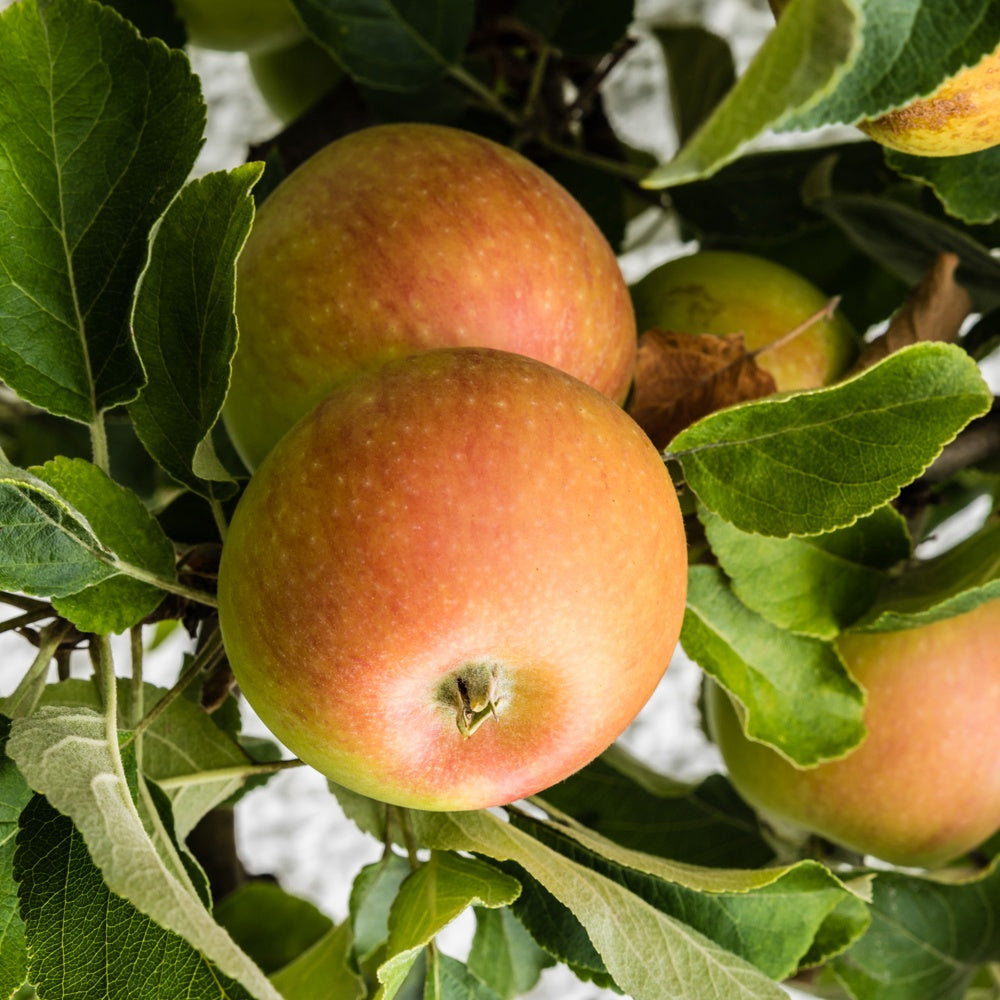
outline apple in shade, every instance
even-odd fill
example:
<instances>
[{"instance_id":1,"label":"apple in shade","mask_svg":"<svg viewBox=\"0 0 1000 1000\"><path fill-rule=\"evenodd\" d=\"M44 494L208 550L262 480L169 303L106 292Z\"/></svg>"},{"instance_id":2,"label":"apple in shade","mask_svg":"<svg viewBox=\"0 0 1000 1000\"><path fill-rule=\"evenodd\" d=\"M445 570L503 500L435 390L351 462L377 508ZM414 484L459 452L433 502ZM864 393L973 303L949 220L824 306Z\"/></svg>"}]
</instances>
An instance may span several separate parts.
<instances>
[{"instance_id":1,"label":"apple in shade","mask_svg":"<svg viewBox=\"0 0 1000 1000\"><path fill-rule=\"evenodd\" d=\"M655 268L631 288L638 330L659 329L681 333L723 335L742 333L747 350L754 351L778 340L827 306L829 297L793 270L763 257L733 251L701 251L668 261ZM858 354L859 340L851 325L837 312L832 316L818 321L797 336L757 356L757 364L772 375L778 391L820 388L842 376Z\"/></svg>"},{"instance_id":2,"label":"apple in shade","mask_svg":"<svg viewBox=\"0 0 1000 1000\"><path fill-rule=\"evenodd\" d=\"M287 123L294 121L327 94L344 76L342 70L325 48L308 37L288 47L249 55L248 61L252 77L267 106L276 117Z\"/></svg>"},{"instance_id":3,"label":"apple in shade","mask_svg":"<svg viewBox=\"0 0 1000 1000\"><path fill-rule=\"evenodd\" d=\"M615 740L650 697L674 652L684 611L687 557L683 525L675 490L661 457L635 423L612 400L571 376L533 359L488 348L431 349L385 365L334 390L278 443L252 478L233 517L219 572L219 615L226 651L242 692L278 740L333 781L373 798L432 811L490 807L536 793L586 764Z\"/></svg>"},{"instance_id":4,"label":"apple in shade","mask_svg":"<svg viewBox=\"0 0 1000 1000\"><path fill-rule=\"evenodd\" d=\"M253 469L283 432L338 384L391 359L433 347L484 346L527 355L569 372L619 402L624 401L635 365L635 325L628 290L611 247L582 207L551 177L515 151L465 131L442 126L403 123L370 127L332 142L287 177L262 205L238 264L236 311L241 333L224 418L234 445Z\"/></svg>"},{"instance_id":5,"label":"apple in shade","mask_svg":"<svg viewBox=\"0 0 1000 1000\"><path fill-rule=\"evenodd\" d=\"M893 632L844 634L836 641L845 665L866 692L866 740L843 758L801 770L773 749L744 736L736 703L714 682L707 691L708 724L736 788L746 800L781 826L814 832L851 849L898 865L934 867L972 850L1000 827L1000 603L995 599L967 613L913 629Z\"/></svg>"},{"instance_id":6,"label":"apple in shade","mask_svg":"<svg viewBox=\"0 0 1000 1000\"><path fill-rule=\"evenodd\" d=\"M175 0L176 9L185 26L189 43L199 47L216 50L255 53L286 47L305 37L306 33L291 0Z\"/></svg>"}]
</instances>

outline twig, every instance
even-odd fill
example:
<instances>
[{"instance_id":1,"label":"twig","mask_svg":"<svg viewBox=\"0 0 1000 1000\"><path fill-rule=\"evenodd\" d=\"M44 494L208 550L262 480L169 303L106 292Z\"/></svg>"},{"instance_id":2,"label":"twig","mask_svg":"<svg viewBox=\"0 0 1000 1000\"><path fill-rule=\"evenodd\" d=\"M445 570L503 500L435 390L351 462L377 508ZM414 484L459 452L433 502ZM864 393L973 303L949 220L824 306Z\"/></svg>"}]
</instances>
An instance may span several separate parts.
<instances>
[{"instance_id":1,"label":"twig","mask_svg":"<svg viewBox=\"0 0 1000 1000\"><path fill-rule=\"evenodd\" d=\"M216 627L209 635L189 666L181 675L178 680L134 727L131 732L122 742L122 750L139 737L161 716L199 674L212 666L223 653L223 649L220 630Z\"/></svg>"}]
</instances>

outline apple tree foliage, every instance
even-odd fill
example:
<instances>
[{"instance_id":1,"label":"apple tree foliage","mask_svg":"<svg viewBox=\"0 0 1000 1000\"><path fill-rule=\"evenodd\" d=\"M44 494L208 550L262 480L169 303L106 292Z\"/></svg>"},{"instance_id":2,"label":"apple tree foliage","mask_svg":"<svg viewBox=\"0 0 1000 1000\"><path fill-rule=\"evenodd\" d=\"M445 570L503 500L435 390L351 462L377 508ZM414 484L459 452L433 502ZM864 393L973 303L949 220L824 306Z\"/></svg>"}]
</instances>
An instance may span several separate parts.
<instances>
[{"instance_id":1,"label":"apple tree foliage","mask_svg":"<svg viewBox=\"0 0 1000 1000\"><path fill-rule=\"evenodd\" d=\"M0 16L0 600L9 610L0 630L26 639L0 671L0 995L27 997L441 998L508 999L532 988L544 968L560 961L584 979L643 1000L781 998L781 980L821 996L871 1000L957 1000L1000 996L1000 839L987 843L946 874L871 867L830 843L782 841L761 824L720 773L685 786L616 748L534 801L484 813L407 812L331 787L357 827L386 844L383 858L356 873L348 916L338 923L271 882L226 883L197 829L220 835L238 797L287 765L276 746L244 735L214 616L214 576L227 519L246 479L218 421L239 336L233 312L235 263L259 202L283 174L324 143L367 122L421 118L462 126L518 147L570 187L619 250L633 218L669 219L700 246L742 249L794 265L833 297L857 328L876 340L905 308L919 316L878 358L825 389L764 399L726 399L689 421L664 450L686 503L691 559L684 651L748 707L747 730L804 768L843 754L863 740L862 696L832 642L845 629L896 629L948 617L1000 596L1000 422L983 370L1000 332L1000 149L933 161L888 152L844 130L777 145L750 144L764 136L851 125L921 94L1000 44L1000 7L992 0L953 0L943 18L937 0L794 0L746 67L737 74L728 43L699 24L642 24L666 59L679 152L665 163L621 140L602 108L601 82L626 65L638 26L630 0L427 0L294 0L306 29L344 71L320 102L229 171L192 176L205 128L205 105L170 1L16 0ZM144 653L172 628L191 638L169 690L143 680ZM467 955L450 957L435 942L442 928L471 908L476 926ZM967 538L935 554L921 547L951 515L977 512ZM957 285L917 294L941 254L953 255ZM937 321L957 286L968 298L958 327Z\"/></svg>"}]
</instances>

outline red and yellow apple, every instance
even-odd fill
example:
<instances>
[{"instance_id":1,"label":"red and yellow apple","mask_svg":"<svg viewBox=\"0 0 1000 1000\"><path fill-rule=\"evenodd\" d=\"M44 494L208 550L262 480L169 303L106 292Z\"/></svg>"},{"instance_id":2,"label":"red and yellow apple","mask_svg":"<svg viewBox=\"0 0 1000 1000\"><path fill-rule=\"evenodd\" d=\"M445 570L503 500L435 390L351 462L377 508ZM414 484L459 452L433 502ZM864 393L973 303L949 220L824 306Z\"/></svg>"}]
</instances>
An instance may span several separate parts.
<instances>
[{"instance_id":1,"label":"red and yellow apple","mask_svg":"<svg viewBox=\"0 0 1000 1000\"><path fill-rule=\"evenodd\" d=\"M1000 601L994 600L962 615L908 630L882 633L844 633L836 644L849 671L866 692L865 722L868 735L859 747L840 759L802 770L769 746L746 738L739 717L742 710L718 685L711 683L707 693L709 728L720 749L734 785L744 798L778 825L818 833L837 843L895 864L932 867L945 863L977 846L1000 828L1000 617Z\"/></svg>"},{"instance_id":2,"label":"red and yellow apple","mask_svg":"<svg viewBox=\"0 0 1000 1000\"><path fill-rule=\"evenodd\" d=\"M469 809L503 804L540 791L589 762L621 733L652 694L675 649L686 599L686 543L676 493L661 457L632 419L609 398L559 370L524 356L481 348L434 349L399 359L339 387L285 435L259 467L238 504L223 551L219 577L219 615L226 651L243 694L280 741L335 782L377 799L424 809Z\"/></svg>"},{"instance_id":3,"label":"red and yellow apple","mask_svg":"<svg viewBox=\"0 0 1000 1000\"><path fill-rule=\"evenodd\" d=\"M291 0L175 0L177 12L184 24L189 43L203 48L226 51L261 52L286 47L305 37L306 33Z\"/></svg>"},{"instance_id":4,"label":"red and yellow apple","mask_svg":"<svg viewBox=\"0 0 1000 1000\"><path fill-rule=\"evenodd\" d=\"M547 174L513 150L459 129L424 124L394 124L367 128L331 143L286 178L263 204L238 263L236 311L241 334L224 419L237 449L252 469L281 435L336 385L394 358L432 347L483 346L525 354L571 373L619 402L626 396L635 362L635 324L628 292L612 249L582 207Z\"/></svg>"},{"instance_id":5,"label":"red and yellow apple","mask_svg":"<svg viewBox=\"0 0 1000 1000\"><path fill-rule=\"evenodd\" d=\"M741 333L748 351L765 348L823 309L829 299L814 284L783 265L755 255L728 251L701 251L665 262L634 284L631 289L638 330L659 329L680 333L722 335ZM778 392L826 386L844 373L858 353L858 338L850 325L839 313L818 321L797 336L757 355L757 364L773 376Z\"/></svg>"},{"instance_id":6,"label":"red and yellow apple","mask_svg":"<svg viewBox=\"0 0 1000 1000\"><path fill-rule=\"evenodd\" d=\"M953 156L981 151L1000 144L1000 46L976 64L964 69L946 81L928 97L918 99L873 120L863 122L859 127L880 144L904 153L927 157Z\"/></svg>"}]
</instances>

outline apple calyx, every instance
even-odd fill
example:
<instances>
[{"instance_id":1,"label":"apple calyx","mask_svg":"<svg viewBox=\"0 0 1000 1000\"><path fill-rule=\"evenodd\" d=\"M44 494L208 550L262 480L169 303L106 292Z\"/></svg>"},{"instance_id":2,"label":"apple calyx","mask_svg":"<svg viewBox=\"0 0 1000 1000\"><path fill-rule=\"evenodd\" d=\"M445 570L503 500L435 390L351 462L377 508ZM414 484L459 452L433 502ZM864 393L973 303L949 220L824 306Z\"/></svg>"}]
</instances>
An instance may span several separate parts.
<instances>
[{"instance_id":1,"label":"apple calyx","mask_svg":"<svg viewBox=\"0 0 1000 1000\"><path fill-rule=\"evenodd\" d=\"M498 718L497 709L502 702L498 690L498 670L496 664L480 661L465 664L446 678L439 687L438 699L450 708L454 708L458 730L464 738L470 737L488 717Z\"/></svg>"}]
</instances>

